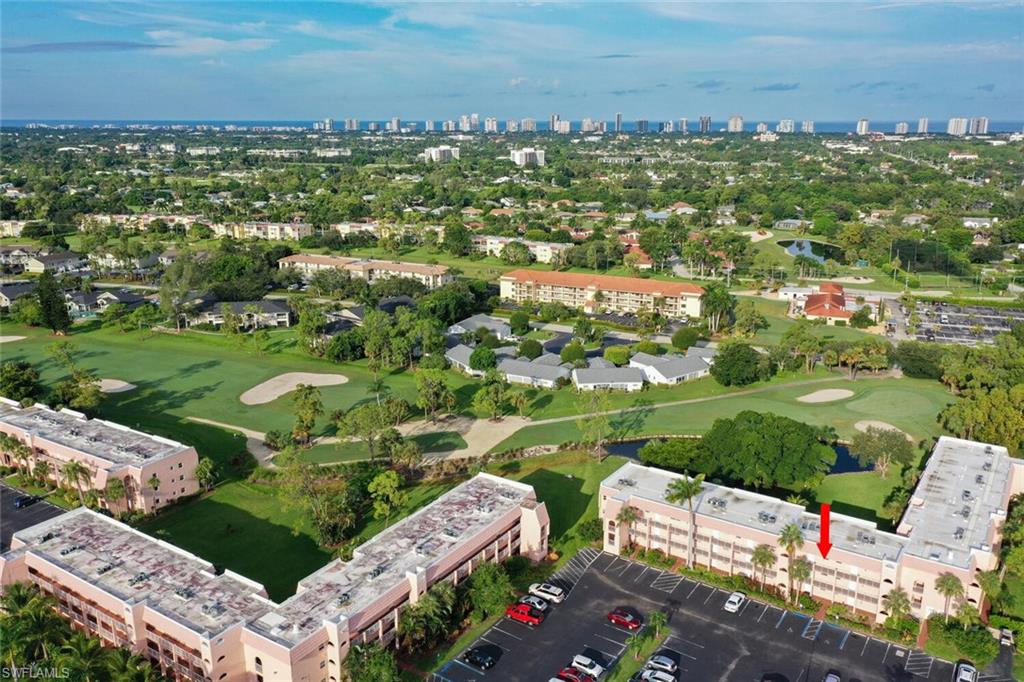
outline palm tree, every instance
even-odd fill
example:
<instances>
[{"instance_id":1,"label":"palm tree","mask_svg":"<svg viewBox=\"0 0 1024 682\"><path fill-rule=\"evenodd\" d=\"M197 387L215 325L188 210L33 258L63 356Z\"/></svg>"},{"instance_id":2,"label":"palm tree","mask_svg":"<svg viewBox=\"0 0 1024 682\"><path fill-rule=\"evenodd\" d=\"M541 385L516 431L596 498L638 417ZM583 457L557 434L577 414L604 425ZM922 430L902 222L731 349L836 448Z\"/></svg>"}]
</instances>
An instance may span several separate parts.
<instances>
[{"instance_id":1,"label":"palm tree","mask_svg":"<svg viewBox=\"0 0 1024 682\"><path fill-rule=\"evenodd\" d=\"M799 557L793 562L791 570L791 580L795 581L797 585L796 590L796 600L798 600L801 593L803 584L809 580L812 574L812 565L810 561L803 557Z\"/></svg>"},{"instance_id":2,"label":"palm tree","mask_svg":"<svg viewBox=\"0 0 1024 682\"><path fill-rule=\"evenodd\" d=\"M147 481L147 486L151 488L154 492L158 491L161 484L160 478L154 473Z\"/></svg>"},{"instance_id":3,"label":"palm tree","mask_svg":"<svg viewBox=\"0 0 1024 682\"><path fill-rule=\"evenodd\" d=\"M708 321L709 329L712 333L717 333L726 317L731 313L735 305L735 299L721 283L713 282L704 287L704 292L700 298L703 312Z\"/></svg>"},{"instance_id":4,"label":"palm tree","mask_svg":"<svg viewBox=\"0 0 1024 682\"><path fill-rule=\"evenodd\" d=\"M978 604L978 611L980 615L983 611L986 598L991 602L996 602L1003 589L1003 583L998 571L985 571L977 574L976 579L979 586L982 592L982 598Z\"/></svg>"},{"instance_id":5,"label":"palm tree","mask_svg":"<svg viewBox=\"0 0 1024 682\"><path fill-rule=\"evenodd\" d=\"M851 380L855 380L857 370L862 363L866 361L866 355L863 349L858 346L854 345L841 353L839 357L841 362L847 364L849 371Z\"/></svg>"},{"instance_id":6,"label":"palm tree","mask_svg":"<svg viewBox=\"0 0 1024 682\"><path fill-rule=\"evenodd\" d=\"M648 621L650 626L653 630L656 638L660 636L661 630L667 625L668 619L667 615L664 611L658 610L651 613Z\"/></svg>"},{"instance_id":7,"label":"palm tree","mask_svg":"<svg viewBox=\"0 0 1024 682\"><path fill-rule=\"evenodd\" d=\"M72 460L64 464L61 470L67 487L73 487L77 490L81 505L85 505L84 494L81 485L82 482L91 479L91 474L87 468L80 462Z\"/></svg>"},{"instance_id":8,"label":"palm tree","mask_svg":"<svg viewBox=\"0 0 1024 682\"><path fill-rule=\"evenodd\" d=\"M911 610L911 604L910 599L906 591L900 587L896 587L887 594L882 597L883 605L893 620L901 620L907 616Z\"/></svg>"},{"instance_id":9,"label":"palm tree","mask_svg":"<svg viewBox=\"0 0 1024 682\"><path fill-rule=\"evenodd\" d=\"M689 530L687 558L687 567L692 568L696 543L696 519L693 504L693 500L702 490L705 474L700 474L692 478L684 471L684 477L674 480L668 485L665 496L666 501L673 504L681 504L684 500L688 506L689 516Z\"/></svg>"},{"instance_id":10,"label":"palm tree","mask_svg":"<svg viewBox=\"0 0 1024 682\"><path fill-rule=\"evenodd\" d=\"M636 509L627 505L621 509L616 517L616 520L620 528L624 528L626 544L630 544L630 537L632 525L641 518Z\"/></svg>"},{"instance_id":11,"label":"palm tree","mask_svg":"<svg viewBox=\"0 0 1024 682\"><path fill-rule=\"evenodd\" d=\"M766 590L766 573L768 568L775 565L777 558L774 548L768 544L759 544L754 549L752 553L751 562L756 569L760 569L761 575L761 586L762 590Z\"/></svg>"},{"instance_id":12,"label":"palm tree","mask_svg":"<svg viewBox=\"0 0 1024 682\"><path fill-rule=\"evenodd\" d=\"M949 572L941 573L936 579L935 584L936 591L945 598L944 612L945 622L948 623L949 615L949 608L951 603L954 598L961 598L964 593L964 588L960 578Z\"/></svg>"},{"instance_id":13,"label":"palm tree","mask_svg":"<svg viewBox=\"0 0 1024 682\"><path fill-rule=\"evenodd\" d=\"M791 597L793 586L793 578L792 574L794 557L796 550L802 547L804 542L803 534L799 526L795 523L791 522L782 528L778 540L779 546L785 548L787 555L787 574L788 586L787 599Z\"/></svg>"},{"instance_id":14,"label":"palm tree","mask_svg":"<svg viewBox=\"0 0 1024 682\"><path fill-rule=\"evenodd\" d=\"M104 682L109 679L108 664L108 658L109 650L104 648L100 639L92 637L80 632L75 632L56 653L55 660L57 667L75 671L77 679L81 679L85 682Z\"/></svg>"},{"instance_id":15,"label":"palm tree","mask_svg":"<svg viewBox=\"0 0 1024 682\"><path fill-rule=\"evenodd\" d=\"M116 477L112 477L108 481L104 489L104 497L109 507L115 506L119 502L127 497L125 485L123 480Z\"/></svg>"},{"instance_id":16,"label":"palm tree","mask_svg":"<svg viewBox=\"0 0 1024 682\"><path fill-rule=\"evenodd\" d=\"M64 622L53 609L52 599L39 595L33 599L9 621L11 625L4 624L5 635L10 635L13 641L20 643L21 661L44 661L48 659L53 648L58 645L66 628Z\"/></svg>"}]
</instances>

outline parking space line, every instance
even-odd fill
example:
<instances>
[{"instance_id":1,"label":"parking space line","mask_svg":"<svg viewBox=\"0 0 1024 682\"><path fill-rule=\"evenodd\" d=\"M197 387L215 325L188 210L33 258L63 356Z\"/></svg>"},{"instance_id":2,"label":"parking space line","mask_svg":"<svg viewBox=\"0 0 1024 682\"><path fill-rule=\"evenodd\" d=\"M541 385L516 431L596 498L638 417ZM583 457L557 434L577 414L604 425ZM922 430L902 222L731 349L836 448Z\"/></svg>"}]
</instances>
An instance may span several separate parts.
<instances>
[{"instance_id":1,"label":"parking space line","mask_svg":"<svg viewBox=\"0 0 1024 682\"><path fill-rule=\"evenodd\" d=\"M775 627L775 630L779 628L789 612L784 610L783 610L782 614L777 623Z\"/></svg>"},{"instance_id":2,"label":"parking space line","mask_svg":"<svg viewBox=\"0 0 1024 682\"><path fill-rule=\"evenodd\" d=\"M687 599L690 599L693 595L694 592L700 587L700 583L699 582L695 582L694 586L690 593L687 595Z\"/></svg>"},{"instance_id":3,"label":"parking space line","mask_svg":"<svg viewBox=\"0 0 1024 682\"><path fill-rule=\"evenodd\" d=\"M765 603L765 608L757 619L757 622L760 622L763 617L770 607L770 605L766 604Z\"/></svg>"},{"instance_id":4,"label":"parking space line","mask_svg":"<svg viewBox=\"0 0 1024 682\"><path fill-rule=\"evenodd\" d=\"M703 649L705 648L705 646L697 643L675 635L672 635L666 639L666 644L673 639L683 642L688 645Z\"/></svg>"},{"instance_id":5,"label":"parking space line","mask_svg":"<svg viewBox=\"0 0 1024 682\"><path fill-rule=\"evenodd\" d=\"M617 641L599 634L596 634L596 636L620 647L625 648L626 645L622 643Z\"/></svg>"},{"instance_id":6,"label":"parking space line","mask_svg":"<svg viewBox=\"0 0 1024 682\"><path fill-rule=\"evenodd\" d=\"M485 637L481 636L478 641L482 641L492 645L498 647L506 652L512 651L510 649L490 640Z\"/></svg>"},{"instance_id":7,"label":"parking space line","mask_svg":"<svg viewBox=\"0 0 1024 682\"><path fill-rule=\"evenodd\" d=\"M613 655L603 650L588 644L583 648L590 649L596 651L613 660L613 661L618 659L618 655Z\"/></svg>"},{"instance_id":8,"label":"parking space line","mask_svg":"<svg viewBox=\"0 0 1024 682\"><path fill-rule=\"evenodd\" d=\"M872 638L871 637L867 637L866 636L864 645L862 649L861 656L863 656L866 651L867 646L870 642Z\"/></svg>"},{"instance_id":9,"label":"parking space line","mask_svg":"<svg viewBox=\"0 0 1024 682\"><path fill-rule=\"evenodd\" d=\"M705 600L704 603L705 605L710 601L711 597L715 595L718 591L717 588L712 588L711 592Z\"/></svg>"},{"instance_id":10,"label":"parking space line","mask_svg":"<svg viewBox=\"0 0 1024 682\"><path fill-rule=\"evenodd\" d=\"M603 569L605 573L620 560L620 557L616 556L614 556L613 561L607 566Z\"/></svg>"},{"instance_id":11,"label":"parking space line","mask_svg":"<svg viewBox=\"0 0 1024 682\"><path fill-rule=\"evenodd\" d=\"M463 662L457 659L452 659L452 663L454 663L473 672L473 673L481 675L486 675L486 673Z\"/></svg>"},{"instance_id":12,"label":"parking space line","mask_svg":"<svg viewBox=\"0 0 1024 682\"><path fill-rule=\"evenodd\" d=\"M739 613L741 617L750 605L751 603L755 603L751 600L747 599Z\"/></svg>"},{"instance_id":13,"label":"parking space line","mask_svg":"<svg viewBox=\"0 0 1024 682\"><path fill-rule=\"evenodd\" d=\"M847 629L838 648L841 650L844 648L847 641L851 633L851 631Z\"/></svg>"},{"instance_id":14,"label":"parking space line","mask_svg":"<svg viewBox=\"0 0 1024 682\"><path fill-rule=\"evenodd\" d=\"M505 631L495 625L490 629L500 632L517 640L522 640L522 638L518 636Z\"/></svg>"}]
</instances>

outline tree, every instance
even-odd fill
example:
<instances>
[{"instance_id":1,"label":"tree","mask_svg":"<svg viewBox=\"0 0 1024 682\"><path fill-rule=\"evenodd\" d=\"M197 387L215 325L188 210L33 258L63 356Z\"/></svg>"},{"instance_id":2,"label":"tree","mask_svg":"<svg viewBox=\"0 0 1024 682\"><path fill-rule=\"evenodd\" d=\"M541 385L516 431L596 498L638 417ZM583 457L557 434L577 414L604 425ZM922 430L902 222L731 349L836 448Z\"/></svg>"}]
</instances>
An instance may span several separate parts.
<instances>
[{"instance_id":1,"label":"tree","mask_svg":"<svg viewBox=\"0 0 1024 682\"><path fill-rule=\"evenodd\" d=\"M117 503L127 498L127 493L126 488L123 480L115 476L109 478L104 489L104 498L107 503L108 508L117 506Z\"/></svg>"},{"instance_id":2,"label":"tree","mask_svg":"<svg viewBox=\"0 0 1024 682\"><path fill-rule=\"evenodd\" d=\"M736 299L728 291L725 286L718 282L710 282L704 286L704 292L700 298L703 314L707 319L710 333L717 333L728 319L735 307Z\"/></svg>"},{"instance_id":3,"label":"tree","mask_svg":"<svg viewBox=\"0 0 1024 682\"><path fill-rule=\"evenodd\" d=\"M194 473L198 483L208 492L212 488L217 479L217 468L215 463L210 457L202 457L197 464Z\"/></svg>"},{"instance_id":4,"label":"tree","mask_svg":"<svg viewBox=\"0 0 1024 682\"><path fill-rule=\"evenodd\" d=\"M420 368L415 374L415 380L417 391L416 405L423 410L429 421L435 421L437 413L441 408L454 402L454 395L448 385L446 372L439 369L426 369Z\"/></svg>"},{"instance_id":5,"label":"tree","mask_svg":"<svg viewBox=\"0 0 1024 682\"><path fill-rule=\"evenodd\" d=\"M869 426L866 431L856 433L851 441L849 448L850 452L862 466L874 466L882 478L886 478L888 470L891 464L906 466L914 462L914 449L910 442L902 431L892 429Z\"/></svg>"},{"instance_id":6,"label":"tree","mask_svg":"<svg viewBox=\"0 0 1024 682\"><path fill-rule=\"evenodd\" d=\"M103 643L99 638L91 637L81 632L74 632L56 652L53 658L54 665L59 669L74 671L77 678L87 682L98 682L109 679L108 660L108 650L104 648Z\"/></svg>"},{"instance_id":7,"label":"tree","mask_svg":"<svg viewBox=\"0 0 1024 682\"><path fill-rule=\"evenodd\" d=\"M945 600L944 611L945 623L949 621L949 609L950 605L953 600L962 598L964 593L964 588L960 578L949 572L944 572L937 577L935 581L935 589Z\"/></svg>"},{"instance_id":8,"label":"tree","mask_svg":"<svg viewBox=\"0 0 1024 682\"><path fill-rule=\"evenodd\" d=\"M509 401L513 408L516 410L520 417L525 417L525 413L531 402L530 395L525 391L517 391L509 394Z\"/></svg>"},{"instance_id":9,"label":"tree","mask_svg":"<svg viewBox=\"0 0 1024 682\"><path fill-rule=\"evenodd\" d=\"M666 627L668 620L667 615L664 611L656 610L650 613L648 620L649 626L653 629L655 638L660 637L661 630Z\"/></svg>"},{"instance_id":10,"label":"tree","mask_svg":"<svg viewBox=\"0 0 1024 682\"><path fill-rule=\"evenodd\" d=\"M906 590L901 587L896 587L882 597L883 606L888 613L888 618L895 622L900 621L907 617L911 611L911 602Z\"/></svg>"},{"instance_id":11,"label":"tree","mask_svg":"<svg viewBox=\"0 0 1024 682\"><path fill-rule=\"evenodd\" d=\"M147 486L155 492L158 491L161 484L160 478L154 473L147 481Z\"/></svg>"},{"instance_id":12,"label":"tree","mask_svg":"<svg viewBox=\"0 0 1024 682\"><path fill-rule=\"evenodd\" d=\"M510 316L509 323L513 334L521 335L527 333L529 330L529 324L530 318L529 313L523 310L515 310Z\"/></svg>"},{"instance_id":13,"label":"tree","mask_svg":"<svg viewBox=\"0 0 1024 682\"><path fill-rule=\"evenodd\" d=\"M782 527L778 540L779 546L785 549L787 557L787 573L788 583L787 598L792 598L793 582L793 565L796 551L802 547L804 543L803 533L797 524L792 522Z\"/></svg>"},{"instance_id":14,"label":"tree","mask_svg":"<svg viewBox=\"0 0 1024 682\"><path fill-rule=\"evenodd\" d=\"M1024 451L1024 383L1011 388L971 389L962 394L959 400L945 408L940 414L940 420L944 427L961 437L1006 446L1012 455L1017 456Z\"/></svg>"},{"instance_id":15,"label":"tree","mask_svg":"<svg viewBox=\"0 0 1024 682\"><path fill-rule=\"evenodd\" d=\"M527 265L534 261L534 257L528 247L522 243L517 241L510 241L501 249L500 258L503 263L510 265Z\"/></svg>"},{"instance_id":16,"label":"tree","mask_svg":"<svg viewBox=\"0 0 1024 682\"><path fill-rule=\"evenodd\" d=\"M503 611L508 602L513 598L515 593L510 580L503 566L494 563L486 562L477 567L470 577L470 600L474 609L481 618Z\"/></svg>"},{"instance_id":17,"label":"tree","mask_svg":"<svg viewBox=\"0 0 1024 682\"><path fill-rule=\"evenodd\" d=\"M293 427L293 437L299 442L305 444L309 443L311 432L318 417L324 413L324 409L319 388L306 384L298 384L292 397L295 414L295 423Z\"/></svg>"},{"instance_id":18,"label":"tree","mask_svg":"<svg viewBox=\"0 0 1024 682\"><path fill-rule=\"evenodd\" d=\"M192 254L185 253L181 255L170 264L162 275L159 296L161 310L166 316L174 319L176 330L180 332L182 319L190 310L196 297L196 288L202 284L202 277L199 266Z\"/></svg>"},{"instance_id":19,"label":"tree","mask_svg":"<svg viewBox=\"0 0 1024 682\"><path fill-rule=\"evenodd\" d=\"M575 321L573 328L573 336L580 341L584 343L588 343L596 340L597 331L589 317L581 316Z\"/></svg>"},{"instance_id":20,"label":"tree","mask_svg":"<svg viewBox=\"0 0 1024 682\"><path fill-rule=\"evenodd\" d=\"M48 328L55 334L64 335L71 326L71 320L67 308L63 292L53 275L51 271L44 271L40 276L34 293L39 303L42 325Z\"/></svg>"},{"instance_id":21,"label":"tree","mask_svg":"<svg viewBox=\"0 0 1024 682\"><path fill-rule=\"evenodd\" d=\"M376 518L385 520L385 527L388 527L390 516L394 511L408 503L408 494L402 488L404 482L396 471L387 470L374 477L367 489L373 502L374 514Z\"/></svg>"},{"instance_id":22,"label":"tree","mask_svg":"<svg viewBox=\"0 0 1024 682\"><path fill-rule=\"evenodd\" d=\"M859 329L864 329L871 326L874 322L872 318L870 307L865 305L854 312L849 321L849 326Z\"/></svg>"},{"instance_id":23,"label":"tree","mask_svg":"<svg viewBox=\"0 0 1024 682\"><path fill-rule=\"evenodd\" d=\"M635 508L627 504L621 508L616 517L616 522L621 533L620 537L624 537L626 546L632 544L631 535L632 527L636 522L640 520L640 514Z\"/></svg>"},{"instance_id":24,"label":"tree","mask_svg":"<svg viewBox=\"0 0 1024 682\"><path fill-rule=\"evenodd\" d=\"M594 391L587 392L582 414L576 419L576 425L581 435L581 443L585 446L590 448L599 461L603 458L604 450L604 443L608 436L609 414L611 407L608 391Z\"/></svg>"},{"instance_id":25,"label":"tree","mask_svg":"<svg viewBox=\"0 0 1024 682\"><path fill-rule=\"evenodd\" d=\"M88 468L80 462L75 460L67 461L60 469L66 485L70 488L74 488L78 493L80 504L85 505L84 492L82 488L82 484L91 481L92 474Z\"/></svg>"},{"instance_id":26,"label":"tree","mask_svg":"<svg viewBox=\"0 0 1024 682\"><path fill-rule=\"evenodd\" d=\"M298 533L306 519L312 522L318 542L322 545L336 545L344 540L357 519L352 503L353 494L346 479L328 476L317 464L301 460L298 449L292 446L281 451L275 458L283 493L282 498L285 508L302 510L303 514L295 515L294 532Z\"/></svg>"},{"instance_id":27,"label":"tree","mask_svg":"<svg viewBox=\"0 0 1024 682\"><path fill-rule=\"evenodd\" d=\"M0 395L14 401L19 402L36 399L41 395L43 388L39 381L39 374L27 361L5 361L0 366Z\"/></svg>"},{"instance_id":28,"label":"tree","mask_svg":"<svg viewBox=\"0 0 1024 682\"><path fill-rule=\"evenodd\" d=\"M735 319L734 328L737 334L745 336L754 336L759 330L768 328L768 320L756 307L754 301L746 300L736 306Z\"/></svg>"},{"instance_id":29,"label":"tree","mask_svg":"<svg viewBox=\"0 0 1024 682\"><path fill-rule=\"evenodd\" d=\"M323 356L325 348L325 332L328 322L326 315L321 307L312 303L300 303L298 307L298 322L295 326L297 342L310 353L317 356Z\"/></svg>"},{"instance_id":30,"label":"tree","mask_svg":"<svg viewBox=\"0 0 1024 682\"><path fill-rule=\"evenodd\" d=\"M564 346L560 353L560 358L563 362L572 364L578 366L586 362L586 352L582 344L578 340L573 340Z\"/></svg>"},{"instance_id":31,"label":"tree","mask_svg":"<svg viewBox=\"0 0 1024 682\"><path fill-rule=\"evenodd\" d=\"M979 614L983 613L984 606L987 598L991 603L997 601L1004 588L1003 580L998 571L983 571L976 574L976 580L982 592L982 598L978 603L978 610Z\"/></svg>"},{"instance_id":32,"label":"tree","mask_svg":"<svg viewBox=\"0 0 1024 682\"><path fill-rule=\"evenodd\" d=\"M524 339L520 344L518 350L518 355L529 360L533 360L543 354L544 352L542 344L538 341L534 339Z\"/></svg>"},{"instance_id":33,"label":"tree","mask_svg":"<svg viewBox=\"0 0 1024 682\"><path fill-rule=\"evenodd\" d=\"M629 346L621 345L612 345L605 348L603 352L603 358L617 366L621 366L625 365L629 362L632 352Z\"/></svg>"},{"instance_id":34,"label":"tree","mask_svg":"<svg viewBox=\"0 0 1024 682\"><path fill-rule=\"evenodd\" d=\"M44 322L41 308L38 297L34 295L26 295L17 299L10 305L9 314L10 319L15 322L27 326L31 326L35 327L43 325Z\"/></svg>"},{"instance_id":35,"label":"tree","mask_svg":"<svg viewBox=\"0 0 1024 682\"><path fill-rule=\"evenodd\" d=\"M799 557L792 562L791 575L791 580L796 583L795 600L798 601L804 584L809 580L812 574L812 565L810 561L804 557Z\"/></svg>"},{"instance_id":36,"label":"tree","mask_svg":"<svg viewBox=\"0 0 1024 682\"><path fill-rule=\"evenodd\" d=\"M497 421L504 411L507 394L507 384L502 376L492 369L488 371L484 378L484 383L476 392L473 397L473 405L474 409L488 414L491 420Z\"/></svg>"},{"instance_id":37,"label":"tree","mask_svg":"<svg viewBox=\"0 0 1024 682\"><path fill-rule=\"evenodd\" d=\"M941 364L946 352L945 347L939 344L913 341L905 341L897 344L894 355L894 363L900 367L904 375L910 377L937 380L942 380L942 369Z\"/></svg>"},{"instance_id":38,"label":"tree","mask_svg":"<svg viewBox=\"0 0 1024 682\"><path fill-rule=\"evenodd\" d=\"M391 428L390 416L383 405L369 403L354 408L346 412L336 412L333 416L337 429L338 435L344 437L357 437L365 442L371 459L377 457L377 442L381 435L387 430Z\"/></svg>"},{"instance_id":39,"label":"tree","mask_svg":"<svg viewBox=\"0 0 1024 682\"><path fill-rule=\"evenodd\" d=\"M689 327L681 327L673 333L671 340L672 346L678 350L685 351L696 343L700 338L700 334L695 328Z\"/></svg>"},{"instance_id":40,"label":"tree","mask_svg":"<svg viewBox=\"0 0 1024 682\"><path fill-rule=\"evenodd\" d=\"M474 370L483 372L496 367L497 361L496 355L492 349L483 345L479 345L472 351L469 361L470 368Z\"/></svg>"},{"instance_id":41,"label":"tree","mask_svg":"<svg viewBox=\"0 0 1024 682\"><path fill-rule=\"evenodd\" d=\"M750 384L758 380L760 376L760 356L749 344L734 341L727 343L723 343L715 357L715 362L711 365L710 372L719 384L726 386L741 386Z\"/></svg>"},{"instance_id":42,"label":"tree","mask_svg":"<svg viewBox=\"0 0 1024 682\"><path fill-rule=\"evenodd\" d=\"M443 245L446 250L453 255L458 256L463 256L469 253L472 247L472 235L466 227L460 222L456 222L451 224L446 223L444 233Z\"/></svg>"},{"instance_id":43,"label":"tree","mask_svg":"<svg viewBox=\"0 0 1024 682\"><path fill-rule=\"evenodd\" d=\"M760 570L762 590L766 590L766 578L767 570L776 564L777 558L774 548L771 545L762 543L756 546L752 553L751 562L755 569Z\"/></svg>"},{"instance_id":44,"label":"tree","mask_svg":"<svg viewBox=\"0 0 1024 682\"><path fill-rule=\"evenodd\" d=\"M402 674L397 664L393 651L380 645L376 640L365 644L354 644L343 662L343 667L351 682L401 682Z\"/></svg>"},{"instance_id":45,"label":"tree","mask_svg":"<svg viewBox=\"0 0 1024 682\"><path fill-rule=\"evenodd\" d=\"M684 473L683 478L675 479L668 485L665 496L666 501L672 504L680 504L685 501L689 512L689 519L687 567L692 569L696 542L696 518L692 500L703 490L704 474L699 474L693 478L689 477L688 473Z\"/></svg>"}]
</instances>

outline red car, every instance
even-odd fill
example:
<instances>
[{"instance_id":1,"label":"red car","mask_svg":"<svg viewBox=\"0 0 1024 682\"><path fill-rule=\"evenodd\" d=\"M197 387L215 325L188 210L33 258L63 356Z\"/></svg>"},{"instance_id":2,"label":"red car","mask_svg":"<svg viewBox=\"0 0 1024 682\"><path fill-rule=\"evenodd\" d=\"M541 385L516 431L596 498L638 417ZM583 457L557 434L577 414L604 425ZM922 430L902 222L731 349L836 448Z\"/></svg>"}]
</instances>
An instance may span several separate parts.
<instances>
[{"instance_id":1,"label":"red car","mask_svg":"<svg viewBox=\"0 0 1024 682\"><path fill-rule=\"evenodd\" d=\"M573 667L569 666L560 671L556 676L556 678L565 682L594 682L594 678L591 676Z\"/></svg>"},{"instance_id":2,"label":"red car","mask_svg":"<svg viewBox=\"0 0 1024 682\"><path fill-rule=\"evenodd\" d=\"M617 608L607 614L607 618L610 623L631 630L638 630L642 625L642 621L639 616L620 608Z\"/></svg>"},{"instance_id":3,"label":"red car","mask_svg":"<svg viewBox=\"0 0 1024 682\"><path fill-rule=\"evenodd\" d=\"M531 626L536 626L541 624L545 618L544 613L526 604L519 603L508 606L506 610L506 615L512 619Z\"/></svg>"}]
</instances>

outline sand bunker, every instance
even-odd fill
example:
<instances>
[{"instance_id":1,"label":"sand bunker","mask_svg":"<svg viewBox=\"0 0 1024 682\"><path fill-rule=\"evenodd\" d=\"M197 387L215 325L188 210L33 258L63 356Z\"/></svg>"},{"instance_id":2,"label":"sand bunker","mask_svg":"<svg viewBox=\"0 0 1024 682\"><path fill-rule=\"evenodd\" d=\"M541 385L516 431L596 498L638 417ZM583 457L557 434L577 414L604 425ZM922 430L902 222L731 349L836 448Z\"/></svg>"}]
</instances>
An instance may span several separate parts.
<instances>
[{"instance_id":1,"label":"sand bunker","mask_svg":"<svg viewBox=\"0 0 1024 682\"><path fill-rule=\"evenodd\" d=\"M329 374L293 372L279 375L260 384L246 391L240 396L240 400L243 404L250 405L266 404L292 391L300 384L319 386L327 386L343 384L348 381L346 376L339 374Z\"/></svg>"},{"instance_id":2,"label":"sand bunker","mask_svg":"<svg viewBox=\"0 0 1024 682\"><path fill-rule=\"evenodd\" d=\"M121 380L113 379L101 379L99 383L100 385L100 390L105 393L118 393L130 391L136 389L136 385Z\"/></svg>"},{"instance_id":3,"label":"sand bunker","mask_svg":"<svg viewBox=\"0 0 1024 682\"><path fill-rule=\"evenodd\" d=\"M770 238L773 236L773 233L769 231L765 231L764 233L760 233L756 231L749 231L740 233L745 236L749 237L752 243L756 243Z\"/></svg>"},{"instance_id":4,"label":"sand bunker","mask_svg":"<svg viewBox=\"0 0 1024 682\"><path fill-rule=\"evenodd\" d=\"M836 283L853 284L865 284L874 282L874 278L859 276L845 276L841 277L836 277L830 280L831 281Z\"/></svg>"},{"instance_id":5,"label":"sand bunker","mask_svg":"<svg viewBox=\"0 0 1024 682\"><path fill-rule=\"evenodd\" d=\"M22 340L26 338L25 336L0 336L0 344L14 342Z\"/></svg>"},{"instance_id":6,"label":"sand bunker","mask_svg":"<svg viewBox=\"0 0 1024 682\"><path fill-rule=\"evenodd\" d=\"M805 403L823 403L846 399L851 397L855 394L852 391L844 389L823 389L799 397L795 400Z\"/></svg>"},{"instance_id":7,"label":"sand bunker","mask_svg":"<svg viewBox=\"0 0 1024 682\"><path fill-rule=\"evenodd\" d=\"M863 420L854 424L854 428L860 431L865 432L871 427L903 433L907 439L913 442L913 437L891 424L882 421L874 420Z\"/></svg>"}]
</instances>

